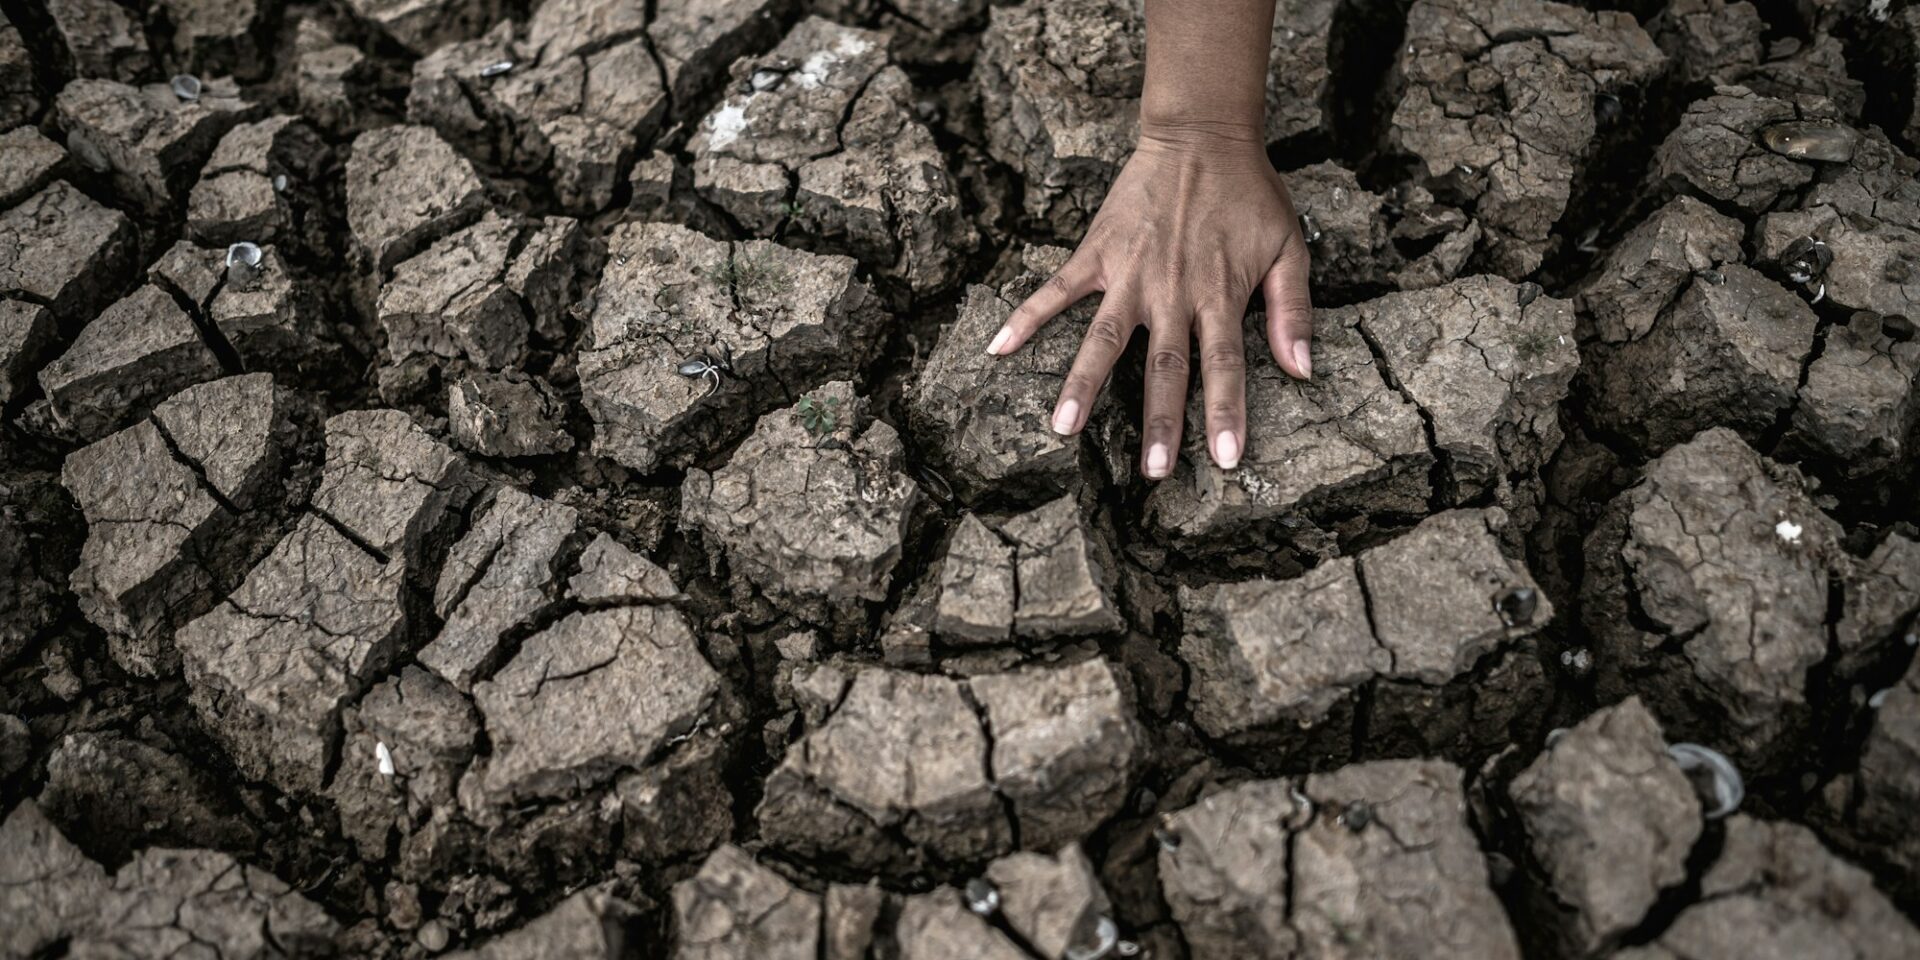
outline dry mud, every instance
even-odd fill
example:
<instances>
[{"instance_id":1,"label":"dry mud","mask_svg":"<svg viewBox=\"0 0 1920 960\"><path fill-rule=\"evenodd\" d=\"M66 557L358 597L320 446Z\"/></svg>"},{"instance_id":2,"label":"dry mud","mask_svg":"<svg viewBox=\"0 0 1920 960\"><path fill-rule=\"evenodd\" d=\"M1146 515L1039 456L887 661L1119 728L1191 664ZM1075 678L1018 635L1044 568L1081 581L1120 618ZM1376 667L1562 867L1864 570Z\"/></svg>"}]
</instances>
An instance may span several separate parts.
<instances>
[{"instance_id":1,"label":"dry mud","mask_svg":"<svg viewBox=\"0 0 1920 960\"><path fill-rule=\"evenodd\" d=\"M1075 439L1044 423L1092 304L1067 312L1013 359L982 354L992 331L1065 258L1136 136L1145 30L1131 0L154 0L50 0L0 17L0 959L281 956L866 960L1337 957L1908 958L1920 955L1920 456L1919 6L1900 0L1278 0L1269 88L1271 153L1307 218L1318 312L1311 384L1273 367L1250 314L1250 445L1238 470L1219 471L1193 438L1172 478L1152 486L1137 476L1138 344Z\"/></svg>"}]
</instances>

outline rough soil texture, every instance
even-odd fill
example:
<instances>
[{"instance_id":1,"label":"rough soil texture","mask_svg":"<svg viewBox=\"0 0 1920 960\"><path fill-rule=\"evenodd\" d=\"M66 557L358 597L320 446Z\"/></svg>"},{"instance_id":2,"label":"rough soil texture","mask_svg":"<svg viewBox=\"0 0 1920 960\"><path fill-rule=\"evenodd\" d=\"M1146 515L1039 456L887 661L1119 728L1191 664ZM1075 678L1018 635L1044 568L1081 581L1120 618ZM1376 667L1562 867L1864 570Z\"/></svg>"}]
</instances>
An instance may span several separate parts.
<instances>
[{"instance_id":1,"label":"rough soil texture","mask_svg":"<svg viewBox=\"0 0 1920 960\"><path fill-rule=\"evenodd\" d=\"M1674 960L1920 957L1920 165L1920 3L1855 0L1276 0L1265 140L1301 214L1316 307L1312 380L1293 381L1269 359L1258 300L1247 311L1249 445L1234 471L1211 463L1198 388L1173 476L1152 484L1137 474L1143 351L1133 344L1073 438L1047 420L1099 298L1072 307L1008 359L983 352L1008 315L1065 263L1137 137L1146 34L1139 0L61 0L0 15L0 960L113 957L689 960L1044 960L1395 957Z\"/></svg>"}]
</instances>

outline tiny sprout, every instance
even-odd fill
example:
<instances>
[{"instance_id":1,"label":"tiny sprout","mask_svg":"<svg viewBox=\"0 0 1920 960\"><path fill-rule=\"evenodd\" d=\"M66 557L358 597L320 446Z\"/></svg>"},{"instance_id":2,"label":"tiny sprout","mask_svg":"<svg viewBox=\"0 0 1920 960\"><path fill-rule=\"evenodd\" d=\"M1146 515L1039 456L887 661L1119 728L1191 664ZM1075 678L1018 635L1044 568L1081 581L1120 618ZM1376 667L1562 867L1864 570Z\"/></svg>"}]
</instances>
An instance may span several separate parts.
<instances>
[{"instance_id":1,"label":"tiny sprout","mask_svg":"<svg viewBox=\"0 0 1920 960\"><path fill-rule=\"evenodd\" d=\"M1779 263L1794 283L1808 285L1822 276L1833 260L1833 253L1825 242L1809 236L1804 236L1793 241L1781 253Z\"/></svg>"},{"instance_id":2,"label":"tiny sprout","mask_svg":"<svg viewBox=\"0 0 1920 960\"><path fill-rule=\"evenodd\" d=\"M1116 944L1115 951L1115 956L1126 957L1133 957L1139 955L1141 949L1138 943L1126 940L1121 940Z\"/></svg>"},{"instance_id":3,"label":"tiny sprout","mask_svg":"<svg viewBox=\"0 0 1920 960\"><path fill-rule=\"evenodd\" d=\"M1880 690L1873 694L1867 699L1866 704L1869 709L1877 710L1881 708L1891 692L1893 688L1888 687Z\"/></svg>"},{"instance_id":4,"label":"tiny sprout","mask_svg":"<svg viewBox=\"0 0 1920 960\"><path fill-rule=\"evenodd\" d=\"M1300 212L1299 217L1300 228L1303 240L1310 245L1318 243L1322 237L1322 232L1311 214L1306 212Z\"/></svg>"},{"instance_id":5,"label":"tiny sprout","mask_svg":"<svg viewBox=\"0 0 1920 960\"><path fill-rule=\"evenodd\" d=\"M1603 92L1596 95L1594 109L1596 119L1600 125L1610 125L1619 119L1623 111L1623 106L1619 97L1610 93Z\"/></svg>"},{"instance_id":6,"label":"tiny sprout","mask_svg":"<svg viewBox=\"0 0 1920 960\"><path fill-rule=\"evenodd\" d=\"M990 916L997 912L1001 902L1000 893L991 882L983 878L976 877L967 882L965 892L968 908L978 916Z\"/></svg>"},{"instance_id":7,"label":"tiny sprout","mask_svg":"<svg viewBox=\"0 0 1920 960\"><path fill-rule=\"evenodd\" d=\"M1118 927L1110 917L1103 914L1082 919L1063 953L1064 960L1100 960L1112 953L1119 941Z\"/></svg>"},{"instance_id":8,"label":"tiny sprout","mask_svg":"<svg viewBox=\"0 0 1920 960\"><path fill-rule=\"evenodd\" d=\"M389 747L383 742L376 742L375 754L379 773L384 776L394 776L397 771Z\"/></svg>"},{"instance_id":9,"label":"tiny sprout","mask_svg":"<svg viewBox=\"0 0 1920 960\"><path fill-rule=\"evenodd\" d=\"M678 374L689 379L705 379L709 385L707 391L702 395L702 399L711 396L720 389L724 374L732 372L731 367L732 358L730 348L722 344L722 357L718 359L705 355L683 361L675 368Z\"/></svg>"},{"instance_id":10,"label":"tiny sprout","mask_svg":"<svg viewBox=\"0 0 1920 960\"><path fill-rule=\"evenodd\" d=\"M839 421L838 417L839 397L830 397L823 401L810 397L804 397L795 408L802 426L815 437L821 437L831 433L837 428Z\"/></svg>"},{"instance_id":11,"label":"tiny sprout","mask_svg":"<svg viewBox=\"0 0 1920 960\"><path fill-rule=\"evenodd\" d=\"M1726 281L1725 276L1722 272L1716 269L1707 269L1700 271L1697 275L1706 282L1716 286L1724 285Z\"/></svg>"},{"instance_id":12,"label":"tiny sprout","mask_svg":"<svg viewBox=\"0 0 1920 960\"><path fill-rule=\"evenodd\" d=\"M275 174L271 180L271 184L274 191L278 193L284 193L288 187L288 177L284 174Z\"/></svg>"},{"instance_id":13,"label":"tiny sprout","mask_svg":"<svg viewBox=\"0 0 1920 960\"><path fill-rule=\"evenodd\" d=\"M751 75L748 82L749 89L754 92L764 92L775 88L780 85L786 76L785 72L763 68L754 71Z\"/></svg>"},{"instance_id":14,"label":"tiny sprout","mask_svg":"<svg viewBox=\"0 0 1920 960\"><path fill-rule=\"evenodd\" d=\"M1702 745L1690 743L1677 743L1669 746L1668 753L1688 776L1703 800L1709 800L1713 803L1703 814L1709 819L1718 819L1736 811L1744 797L1744 783L1738 770L1726 756Z\"/></svg>"},{"instance_id":15,"label":"tiny sprout","mask_svg":"<svg viewBox=\"0 0 1920 960\"><path fill-rule=\"evenodd\" d=\"M1568 732L1568 728L1562 727L1557 727L1548 731L1544 740L1546 747L1551 748L1555 746Z\"/></svg>"},{"instance_id":16,"label":"tiny sprout","mask_svg":"<svg viewBox=\"0 0 1920 960\"><path fill-rule=\"evenodd\" d=\"M169 83L170 89L179 101L187 103L198 102L203 88L202 82L196 77L190 74L180 74L172 77Z\"/></svg>"},{"instance_id":17,"label":"tiny sprout","mask_svg":"<svg viewBox=\"0 0 1920 960\"><path fill-rule=\"evenodd\" d=\"M1501 592L1495 599L1495 607L1504 624L1510 627L1530 624L1538 610L1538 592L1531 587L1512 587Z\"/></svg>"},{"instance_id":18,"label":"tiny sprout","mask_svg":"<svg viewBox=\"0 0 1920 960\"><path fill-rule=\"evenodd\" d=\"M1458 165L1457 169L1461 176L1466 177L1472 177L1477 173L1476 168L1472 165L1463 163Z\"/></svg>"},{"instance_id":19,"label":"tiny sprout","mask_svg":"<svg viewBox=\"0 0 1920 960\"><path fill-rule=\"evenodd\" d=\"M1575 249L1580 252L1592 254L1600 251L1597 243L1601 229L1597 226L1585 230L1576 244Z\"/></svg>"},{"instance_id":20,"label":"tiny sprout","mask_svg":"<svg viewBox=\"0 0 1920 960\"><path fill-rule=\"evenodd\" d=\"M483 78L490 78L502 75L514 69L517 64L511 60L502 60L487 65L479 71L479 76Z\"/></svg>"},{"instance_id":21,"label":"tiny sprout","mask_svg":"<svg viewBox=\"0 0 1920 960\"><path fill-rule=\"evenodd\" d=\"M1591 653L1585 648L1574 648L1562 652L1560 660L1563 665L1576 674L1585 674L1591 667Z\"/></svg>"}]
</instances>

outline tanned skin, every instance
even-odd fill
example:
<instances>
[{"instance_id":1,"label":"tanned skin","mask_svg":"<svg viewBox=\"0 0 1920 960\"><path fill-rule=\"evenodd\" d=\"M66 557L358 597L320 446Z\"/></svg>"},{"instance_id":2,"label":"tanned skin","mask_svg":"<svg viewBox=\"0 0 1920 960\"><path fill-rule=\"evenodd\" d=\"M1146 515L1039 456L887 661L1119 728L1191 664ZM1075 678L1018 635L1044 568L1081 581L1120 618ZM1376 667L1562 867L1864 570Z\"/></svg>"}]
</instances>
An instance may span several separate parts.
<instances>
[{"instance_id":1,"label":"tanned skin","mask_svg":"<svg viewBox=\"0 0 1920 960\"><path fill-rule=\"evenodd\" d=\"M1265 300L1267 342L1281 369L1301 380L1311 376L1309 257L1290 195L1265 152L1264 111L1274 0L1146 0L1146 70L1138 142L1072 257L1060 271L1021 305L986 349L994 355L1012 354L1050 319L1095 291L1104 293L1052 414L1051 428L1063 435L1076 434L1136 325L1149 330L1140 470L1154 481L1169 476L1182 441L1193 338L1197 338L1209 452L1219 467L1233 469L1246 448L1245 355L1241 320L1256 289Z\"/></svg>"}]
</instances>

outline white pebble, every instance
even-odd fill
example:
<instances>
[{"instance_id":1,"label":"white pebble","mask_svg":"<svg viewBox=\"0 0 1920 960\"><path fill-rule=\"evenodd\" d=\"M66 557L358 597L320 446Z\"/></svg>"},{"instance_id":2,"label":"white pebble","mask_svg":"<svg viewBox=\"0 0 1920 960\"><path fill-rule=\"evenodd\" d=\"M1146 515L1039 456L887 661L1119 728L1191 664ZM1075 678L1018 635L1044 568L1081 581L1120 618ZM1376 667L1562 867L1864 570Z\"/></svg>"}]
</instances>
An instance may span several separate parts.
<instances>
[{"instance_id":1,"label":"white pebble","mask_svg":"<svg viewBox=\"0 0 1920 960\"><path fill-rule=\"evenodd\" d=\"M375 752L378 764L379 773L384 776L395 776L396 770L390 750L384 742L377 742Z\"/></svg>"},{"instance_id":2,"label":"white pebble","mask_svg":"<svg viewBox=\"0 0 1920 960\"><path fill-rule=\"evenodd\" d=\"M1803 527L1789 520L1782 520L1774 526L1776 534L1784 541L1791 544L1798 543L1803 532Z\"/></svg>"}]
</instances>

